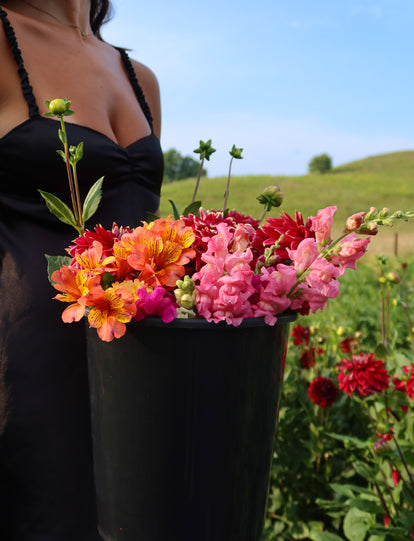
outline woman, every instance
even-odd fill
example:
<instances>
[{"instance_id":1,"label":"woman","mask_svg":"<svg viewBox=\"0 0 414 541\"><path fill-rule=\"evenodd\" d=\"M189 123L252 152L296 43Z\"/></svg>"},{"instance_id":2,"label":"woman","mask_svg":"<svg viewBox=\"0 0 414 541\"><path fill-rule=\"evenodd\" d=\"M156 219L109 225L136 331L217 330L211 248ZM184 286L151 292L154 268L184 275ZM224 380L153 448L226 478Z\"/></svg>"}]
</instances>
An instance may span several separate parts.
<instances>
[{"instance_id":1,"label":"woman","mask_svg":"<svg viewBox=\"0 0 414 541\"><path fill-rule=\"evenodd\" d=\"M75 115L66 118L69 144L84 142L85 155L78 166L80 189L83 196L98 177L105 175L102 203L90 226L100 223L109 229L113 222L135 226L158 207L163 165L160 144L160 105L158 85L154 74L139 62L130 62L125 53L101 41L99 31L109 9L108 0L0 0L0 218L0 350L3 363L7 362L8 418L4 433L0 440L0 539L10 541L95 541L99 539L96 527L84 330L83 324L67 326L61 320L61 305L52 299L54 292L47 280L44 253L61 254L77 234L49 213L37 190L42 189L53 193L70 203L65 167L55 150L61 147L58 137L58 120L43 116L47 109L44 101L59 97L70 99Z\"/></svg>"}]
</instances>

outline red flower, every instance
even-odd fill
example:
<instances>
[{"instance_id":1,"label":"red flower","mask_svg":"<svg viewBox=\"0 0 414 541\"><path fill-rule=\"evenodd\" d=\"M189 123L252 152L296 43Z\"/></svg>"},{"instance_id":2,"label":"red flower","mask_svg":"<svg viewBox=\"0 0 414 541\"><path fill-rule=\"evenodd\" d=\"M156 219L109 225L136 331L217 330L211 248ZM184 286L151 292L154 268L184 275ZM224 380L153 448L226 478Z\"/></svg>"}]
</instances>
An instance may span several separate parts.
<instances>
[{"instance_id":1,"label":"red flower","mask_svg":"<svg viewBox=\"0 0 414 541\"><path fill-rule=\"evenodd\" d=\"M414 363L411 363L410 366L403 366L402 368L404 372L408 377L405 379L400 379L394 376L393 382L394 386L394 390L404 392L410 399L414 399Z\"/></svg>"},{"instance_id":2,"label":"red flower","mask_svg":"<svg viewBox=\"0 0 414 541\"><path fill-rule=\"evenodd\" d=\"M355 350L355 349L358 344L358 340L354 337L350 337L343 339L340 343L340 347L343 353L350 353L352 354Z\"/></svg>"},{"instance_id":3,"label":"red flower","mask_svg":"<svg viewBox=\"0 0 414 541\"><path fill-rule=\"evenodd\" d=\"M308 345L309 343L310 331L309 327L304 327L299 324L299 325L295 326L292 330L291 336L294 338L294 342L293 340L294 345Z\"/></svg>"},{"instance_id":4,"label":"red flower","mask_svg":"<svg viewBox=\"0 0 414 541\"><path fill-rule=\"evenodd\" d=\"M389 526L390 521L390 517L386 515L383 516L383 521L385 528L388 528Z\"/></svg>"},{"instance_id":5,"label":"red flower","mask_svg":"<svg viewBox=\"0 0 414 541\"><path fill-rule=\"evenodd\" d=\"M286 248L295 250L302 240L310 237L315 239L315 232L311 230L312 224L311 219L308 219L305 225L301 213L295 211L295 220L286 213L282 213L280 218L268 218L263 226L258 229L255 247L258 251L263 251L263 247L271 246L275 244L283 234L283 238L274 254L278 256L283 260L289 258Z\"/></svg>"},{"instance_id":6,"label":"red flower","mask_svg":"<svg viewBox=\"0 0 414 541\"><path fill-rule=\"evenodd\" d=\"M322 377L318 377L312 381L308 389L308 396L312 399L313 403L317 404L322 408L332 405L337 399L339 393L337 388L331 379L326 378Z\"/></svg>"},{"instance_id":7,"label":"red flower","mask_svg":"<svg viewBox=\"0 0 414 541\"><path fill-rule=\"evenodd\" d=\"M94 229L94 231L86 230L83 235L74 240L72 245L68 250L69 255L74 258L76 253L82 253L86 250L91 247L94 241L98 241L102 244L103 250L103 256L105 257L112 254L112 250L115 239L119 238L125 231L129 231L129 228L120 228L114 223L111 231L106 230L102 225L97 225Z\"/></svg>"},{"instance_id":8,"label":"red flower","mask_svg":"<svg viewBox=\"0 0 414 541\"><path fill-rule=\"evenodd\" d=\"M321 348L316 348L312 346L308 348L302 353L300 360L301 358L302 367L306 369L311 368L314 364L317 356L319 356L325 351Z\"/></svg>"},{"instance_id":9,"label":"red flower","mask_svg":"<svg viewBox=\"0 0 414 541\"><path fill-rule=\"evenodd\" d=\"M400 478L398 470L396 468L392 468L392 473L391 473L394 486L397 486L400 480Z\"/></svg>"},{"instance_id":10,"label":"red flower","mask_svg":"<svg viewBox=\"0 0 414 541\"><path fill-rule=\"evenodd\" d=\"M385 367L385 363L381 360L376 360L374 354L361 354L357 355L352 355L352 360L342 359L338 364L339 373L338 376L339 386L342 391L350 396L356 391L362 396L380 393L388 388L389 382L389 375Z\"/></svg>"}]
</instances>

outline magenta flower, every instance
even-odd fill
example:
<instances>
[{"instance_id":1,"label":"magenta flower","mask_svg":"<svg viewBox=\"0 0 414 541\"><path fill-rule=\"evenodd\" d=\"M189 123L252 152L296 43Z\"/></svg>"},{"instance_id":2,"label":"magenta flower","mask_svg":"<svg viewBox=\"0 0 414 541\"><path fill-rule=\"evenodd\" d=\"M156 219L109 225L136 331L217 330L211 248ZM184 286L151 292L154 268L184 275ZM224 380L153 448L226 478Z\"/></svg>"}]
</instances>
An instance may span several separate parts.
<instances>
[{"instance_id":1,"label":"magenta flower","mask_svg":"<svg viewBox=\"0 0 414 541\"><path fill-rule=\"evenodd\" d=\"M137 291L138 299L136 302L137 311L134 317L137 321L139 321L149 316L157 316L161 318L163 322L168 323L175 319L177 312L177 303L176 303L173 295L160 286L155 287L153 291L148 293L145 285Z\"/></svg>"}]
</instances>

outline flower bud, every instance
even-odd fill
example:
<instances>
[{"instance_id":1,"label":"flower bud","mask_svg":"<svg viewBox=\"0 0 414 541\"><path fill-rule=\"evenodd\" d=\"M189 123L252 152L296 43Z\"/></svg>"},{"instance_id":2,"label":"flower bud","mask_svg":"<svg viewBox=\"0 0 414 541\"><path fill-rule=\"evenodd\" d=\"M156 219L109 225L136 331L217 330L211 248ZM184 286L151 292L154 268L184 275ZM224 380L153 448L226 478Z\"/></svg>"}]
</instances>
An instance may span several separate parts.
<instances>
[{"instance_id":1,"label":"flower bud","mask_svg":"<svg viewBox=\"0 0 414 541\"><path fill-rule=\"evenodd\" d=\"M243 150L242 148L236 148L234 144L232 148L229 152L232 157L236 159L243 159L242 155L241 154Z\"/></svg>"},{"instance_id":2,"label":"flower bud","mask_svg":"<svg viewBox=\"0 0 414 541\"><path fill-rule=\"evenodd\" d=\"M401 279L400 278L395 272L388 272L386 276L387 281L391 282L396 284L400 282Z\"/></svg>"},{"instance_id":3,"label":"flower bud","mask_svg":"<svg viewBox=\"0 0 414 541\"><path fill-rule=\"evenodd\" d=\"M53 99L48 105L48 107L51 113L55 115L61 115L66 112L66 111L70 106L70 102L67 101L63 99Z\"/></svg>"},{"instance_id":4,"label":"flower bud","mask_svg":"<svg viewBox=\"0 0 414 541\"><path fill-rule=\"evenodd\" d=\"M379 455L383 454L391 449L389 442L385 439L383 438L379 438L373 445L373 450L374 454Z\"/></svg>"},{"instance_id":5,"label":"flower bud","mask_svg":"<svg viewBox=\"0 0 414 541\"><path fill-rule=\"evenodd\" d=\"M364 221L366 214L365 212L361 212L354 214L347 219L345 227L346 231L356 231L364 222Z\"/></svg>"},{"instance_id":6,"label":"flower bud","mask_svg":"<svg viewBox=\"0 0 414 541\"><path fill-rule=\"evenodd\" d=\"M378 233L378 229L376 223L372 221L369 222L365 221L358 229L358 233L368 235L375 235Z\"/></svg>"},{"instance_id":7,"label":"flower bud","mask_svg":"<svg viewBox=\"0 0 414 541\"><path fill-rule=\"evenodd\" d=\"M336 330L336 333L338 337L343 336L343 335L345 332L345 328L342 326L338 326Z\"/></svg>"},{"instance_id":8,"label":"flower bud","mask_svg":"<svg viewBox=\"0 0 414 541\"><path fill-rule=\"evenodd\" d=\"M365 220L368 221L372 220L372 219L376 218L376 217L378 213L377 209L374 207L370 207L370 209L368 213L366 215Z\"/></svg>"},{"instance_id":9,"label":"flower bud","mask_svg":"<svg viewBox=\"0 0 414 541\"><path fill-rule=\"evenodd\" d=\"M279 207L282 203L284 198L282 192L278 186L269 186L264 189L262 193L257 199L261 204L265 205L266 211L270 211L271 207Z\"/></svg>"},{"instance_id":10,"label":"flower bud","mask_svg":"<svg viewBox=\"0 0 414 541\"><path fill-rule=\"evenodd\" d=\"M382 210L378 212L378 218L385 218L389 216L390 214L390 212L388 208L383 208Z\"/></svg>"}]
</instances>

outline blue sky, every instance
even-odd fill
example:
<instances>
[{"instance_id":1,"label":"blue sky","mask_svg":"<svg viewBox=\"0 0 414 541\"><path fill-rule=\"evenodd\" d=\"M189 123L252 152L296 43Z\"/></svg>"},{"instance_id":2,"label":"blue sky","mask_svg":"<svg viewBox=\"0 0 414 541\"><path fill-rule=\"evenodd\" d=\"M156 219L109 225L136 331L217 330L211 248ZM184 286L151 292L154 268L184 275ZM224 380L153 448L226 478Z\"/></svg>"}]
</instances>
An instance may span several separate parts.
<instances>
[{"instance_id":1,"label":"blue sky","mask_svg":"<svg viewBox=\"0 0 414 541\"><path fill-rule=\"evenodd\" d=\"M131 48L131 56L149 66L157 75L161 89L163 119L162 142L164 150L174 147L184 155L191 155L199 140L211 138L217 151L206 165L210 176L226 174L228 166L228 150L234 145L244 148L244 158L233 165L233 174L305 174L310 157L323 152L330 154L335 165L377 154L414 149L413 74L412 59L413 51L414 2L410 0L230 0L210 0L203 2L184 0L113 0L114 17L102 33L108 42Z\"/></svg>"}]
</instances>

